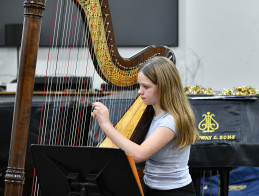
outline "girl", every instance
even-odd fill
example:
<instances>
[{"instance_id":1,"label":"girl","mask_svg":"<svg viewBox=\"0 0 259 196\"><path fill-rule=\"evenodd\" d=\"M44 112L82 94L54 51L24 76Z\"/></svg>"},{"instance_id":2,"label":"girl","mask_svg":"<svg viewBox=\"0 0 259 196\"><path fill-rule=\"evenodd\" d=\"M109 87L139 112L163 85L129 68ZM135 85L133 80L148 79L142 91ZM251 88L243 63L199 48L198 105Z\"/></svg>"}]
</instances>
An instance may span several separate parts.
<instances>
[{"instance_id":1,"label":"girl","mask_svg":"<svg viewBox=\"0 0 259 196\"><path fill-rule=\"evenodd\" d=\"M99 102L93 104L94 109L92 115L98 122L104 134L112 140L116 145L124 150L128 154L132 154L136 163L146 161L144 172L144 190L145 196L165 196L169 195L180 196L195 196L195 191L189 171L188 164L190 149L190 145L196 142L199 137L194 125L195 121L193 113L184 92L178 72L172 61L164 57L154 57L147 62L139 69L138 76L138 82L140 87L138 92L145 105L152 105L154 112L154 116L148 132L145 139L141 145L136 144L123 136L114 128L109 118L109 112L106 106Z\"/></svg>"}]
</instances>

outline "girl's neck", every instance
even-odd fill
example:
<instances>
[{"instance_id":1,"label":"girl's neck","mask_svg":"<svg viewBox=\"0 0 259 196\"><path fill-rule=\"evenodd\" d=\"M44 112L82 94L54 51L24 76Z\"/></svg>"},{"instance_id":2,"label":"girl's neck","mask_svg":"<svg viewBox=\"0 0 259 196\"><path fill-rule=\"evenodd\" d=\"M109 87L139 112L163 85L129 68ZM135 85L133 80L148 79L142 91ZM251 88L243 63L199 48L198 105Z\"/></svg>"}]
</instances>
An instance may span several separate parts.
<instances>
[{"instance_id":1,"label":"girl's neck","mask_svg":"<svg viewBox=\"0 0 259 196\"><path fill-rule=\"evenodd\" d=\"M153 105L154 113L155 113L154 116L157 116L164 111L162 109L161 107L157 105Z\"/></svg>"}]
</instances>

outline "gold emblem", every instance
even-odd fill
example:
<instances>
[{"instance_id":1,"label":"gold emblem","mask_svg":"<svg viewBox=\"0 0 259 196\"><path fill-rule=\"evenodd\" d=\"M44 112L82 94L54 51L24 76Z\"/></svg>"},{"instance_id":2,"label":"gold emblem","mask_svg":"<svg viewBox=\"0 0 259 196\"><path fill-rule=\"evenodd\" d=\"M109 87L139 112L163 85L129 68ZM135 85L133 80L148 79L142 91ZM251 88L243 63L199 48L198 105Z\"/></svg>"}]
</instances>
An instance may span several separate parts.
<instances>
[{"instance_id":1,"label":"gold emblem","mask_svg":"<svg viewBox=\"0 0 259 196\"><path fill-rule=\"evenodd\" d=\"M230 185L229 187L229 191L239 191L244 189L248 187L245 185Z\"/></svg>"},{"instance_id":2,"label":"gold emblem","mask_svg":"<svg viewBox=\"0 0 259 196\"><path fill-rule=\"evenodd\" d=\"M212 118L216 115L212 114L210 114L210 112L207 112L207 114L204 114L201 116L205 118L200 122L198 126L199 130L203 131L205 133L209 132L213 132L219 128L219 124Z\"/></svg>"}]
</instances>

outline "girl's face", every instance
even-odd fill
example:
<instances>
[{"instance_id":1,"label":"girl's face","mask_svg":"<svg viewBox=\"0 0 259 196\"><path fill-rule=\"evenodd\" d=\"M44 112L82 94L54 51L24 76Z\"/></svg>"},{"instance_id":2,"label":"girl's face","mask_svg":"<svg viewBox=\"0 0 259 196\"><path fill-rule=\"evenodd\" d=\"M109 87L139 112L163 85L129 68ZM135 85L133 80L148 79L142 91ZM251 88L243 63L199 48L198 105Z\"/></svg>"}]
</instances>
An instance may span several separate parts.
<instances>
[{"instance_id":1,"label":"girl's face","mask_svg":"<svg viewBox=\"0 0 259 196\"><path fill-rule=\"evenodd\" d=\"M140 86L139 91L138 89L138 94L139 94L144 104L149 105L155 105L157 104L158 96L158 87L157 85L153 83L141 72L139 72L138 75L138 82Z\"/></svg>"}]
</instances>

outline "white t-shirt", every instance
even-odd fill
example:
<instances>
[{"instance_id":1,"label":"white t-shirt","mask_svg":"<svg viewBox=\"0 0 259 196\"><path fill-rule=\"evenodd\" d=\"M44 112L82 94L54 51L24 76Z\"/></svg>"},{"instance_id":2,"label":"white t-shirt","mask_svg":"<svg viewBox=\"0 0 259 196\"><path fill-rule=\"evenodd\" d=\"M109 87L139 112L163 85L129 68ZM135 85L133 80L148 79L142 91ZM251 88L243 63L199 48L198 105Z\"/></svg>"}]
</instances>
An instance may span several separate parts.
<instances>
[{"instance_id":1,"label":"white t-shirt","mask_svg":"<svg viewBox=\"0 0 259 196\"><path fill-rule=\"evenodd\" d=\"M189 171L188 163L190 151L190 145L182 149L178 149L174 146L176 138L175 138L159 151L149 158L146 162L144 173L144 180L145 184L151 188L161 190L166 190L179 188L188 185L192 180ZM157 127L167 127L171 129L176 134L175 122L173 117L170 113L162 112L158 116L154 117L152 121L148 132L145 138L147 138L155 131Z\"/></svg>"}]
</instances>

